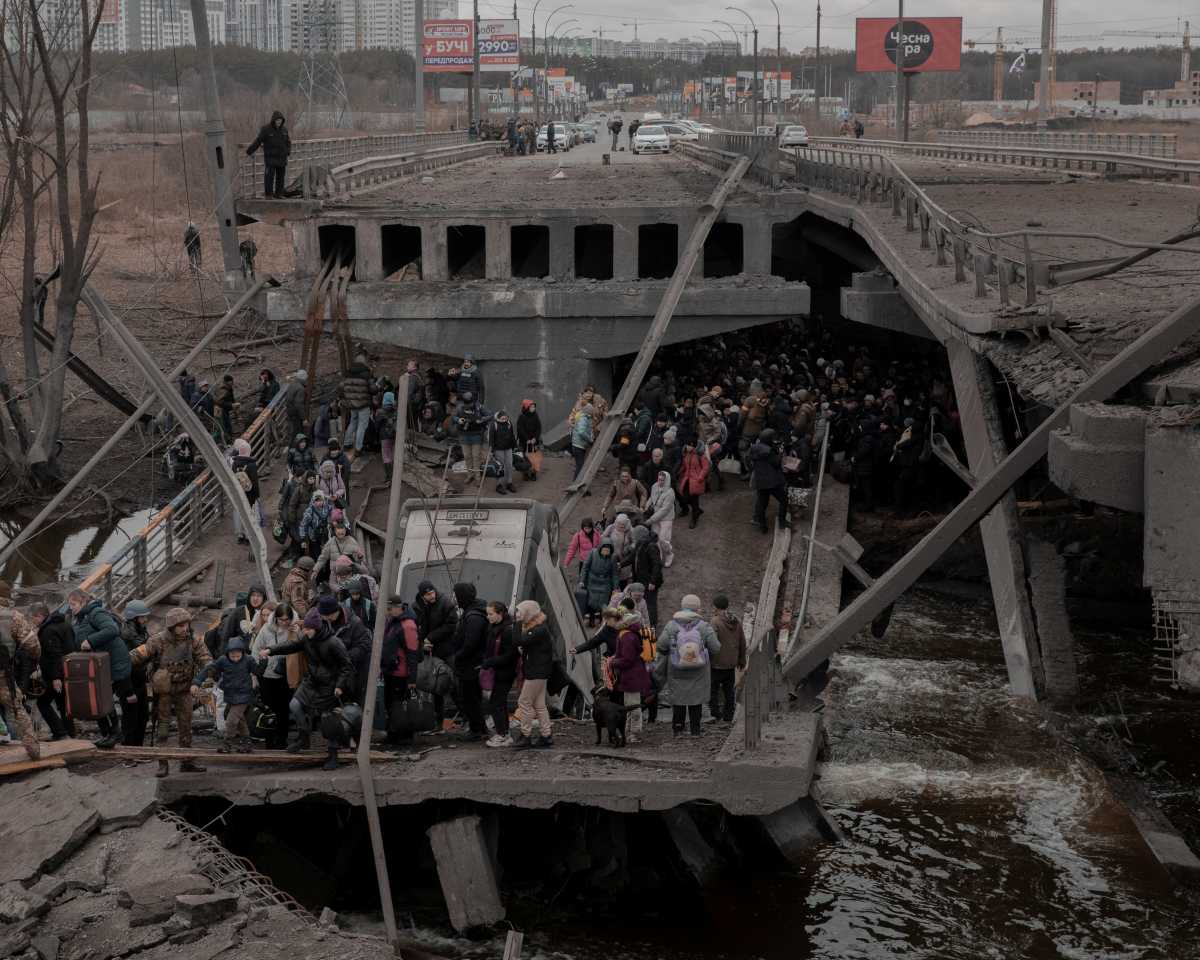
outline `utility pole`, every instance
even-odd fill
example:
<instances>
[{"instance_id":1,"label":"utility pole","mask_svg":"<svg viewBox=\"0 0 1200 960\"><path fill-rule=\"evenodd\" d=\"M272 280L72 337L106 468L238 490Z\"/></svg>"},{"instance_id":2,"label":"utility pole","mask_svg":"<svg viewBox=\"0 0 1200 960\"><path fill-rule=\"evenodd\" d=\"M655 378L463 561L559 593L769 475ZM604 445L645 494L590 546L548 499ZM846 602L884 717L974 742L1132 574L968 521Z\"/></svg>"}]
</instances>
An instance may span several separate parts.
<instances>
[{"instance_id":1,"label":"utility pole","mask_svg":"<svg viewBox=\"0 0 1200 960\"><path fill-rule=\"evenodd\" d=\"M821 41L820 37L821 23L821 8L818 0L816 15L815 61L814 80L815 119L818 125L821 117L820 106L820 97L818 87L818 81L821 63Z\"/></svg>"},{"instance_id":2,"label":"utility pole","mask_svg":"<svg viewBox=\"0 0 1200 960\"><path fill-rule=\"evenodd\" d=\"M418 133L423 133L425 128L424 109L424 81L423 58L424 22L423 0L414 0L414 115L414 130Z\"/></svg>"},{"instance_id":3,"label":"utility pole","mask_svg":"<svg viewBox=\"0 0 1200 960\"><path fill-rule=\"evenodd\" d=\"M1185 21L1181 55L1181 80L1185 83L1190 82L1191 66L1191 49L1190 22Z\"/></svg>"},{"instance_id":4,"label":"utility pole","mask_svg":"<svg viewBox=\"0 0 1200 960\"><path fill-rule=\"evenodd\" d=\"M896 135L898 140L907 140L906 131L907 125L903 117L907 110L904 86L904 5L903 0L899 0L896 46L896 90L895 94L896 122Z\"/></svg>"},{"instance_id":5,"label":"utility pole","mask_svg":"<svg viewBox=\"0 0 1200 960\"><path fill-rule=\"evenodd\" d=\"M240 254L238 248L236 216L226 160L229 156L210 40L205 0L190 0L190 5L196 49L204 79L206 122L206 154L213 183L223 258L224 286L227 291L241 290L246 280L242 275Z\"/></svg>"},{"instance_id":6,"label":"utility pole","mask_svg":"<svg viewBox=\"0 0 1200 960\"><path fill-rule=\"evenodd\" d=\"M1004 71L1004 47L1002 33L1002 27L998 27L996 44L993 62L993 94L995 103L999 105L1003 99Z\"/></svg>"},{"instance_id":7,"label":"utility pole","mask_svg":"<svg viewBox=\"0 0 1200 960\"><path fill-rule=\"evenodd\" d=\"M1052 89L1054 81L1052 63L1053 31L1055 0L1043 0L1041 35L1041 51L1038 108L1038 121L1043 124L1051 115L1053 102Z\"/></svg>"},{"instance_id":8,"label":"utility pole","mask_svg":"<svg viewBox=\"0 0 1200 960\"><path fill-rule=\"evenodd\" d=\"M480 27L480 21L478 0L474 0L473 5L473 62L472 83L474 115L474 131L477 139L481 134L483 109L480 100L480 86L479 35Z\"/></svg>"}]
</instances>

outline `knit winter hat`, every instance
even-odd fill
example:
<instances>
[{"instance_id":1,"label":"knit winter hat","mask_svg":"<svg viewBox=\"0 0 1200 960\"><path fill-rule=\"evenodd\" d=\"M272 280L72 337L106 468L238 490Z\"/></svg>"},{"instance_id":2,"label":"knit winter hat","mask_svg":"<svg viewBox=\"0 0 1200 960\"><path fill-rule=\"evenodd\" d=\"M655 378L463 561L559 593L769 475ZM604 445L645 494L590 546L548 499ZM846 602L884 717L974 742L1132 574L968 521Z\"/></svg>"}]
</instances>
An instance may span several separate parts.
<instances>
[{"instance_id":1,"label":"knit winter hat","mask_svg":"<svg viewBox=\"0 0 1200 960\"><path fill-rule=\"evenodd\" d=\"M682 609L689 610L693 612L700 612L702 606L700 598L696 595L690 594L683 597L681 603Z\"/></svg>"},{"instance_id":2,"label":"knit winter hat","mask_svg":"<svg viewBox=\"0 0 1200 960\"><path fill-rule=\"evenodd\" d=\"M304 628L315 630L319 630L323 622L318 609L316 607L308 609L302 624Z\"/></svg>"},{"instance_id":3,"label":"knit winter hat","mask_svg":"<svg viewBox=\"0 0 1200 960\"><path fill-rule=\"evenodd\" d=\"M336 597L332 594L324 594L317 600L317 610L319 615L330 615L336 613L340 607Z\"/></svg>"}]
</instances>

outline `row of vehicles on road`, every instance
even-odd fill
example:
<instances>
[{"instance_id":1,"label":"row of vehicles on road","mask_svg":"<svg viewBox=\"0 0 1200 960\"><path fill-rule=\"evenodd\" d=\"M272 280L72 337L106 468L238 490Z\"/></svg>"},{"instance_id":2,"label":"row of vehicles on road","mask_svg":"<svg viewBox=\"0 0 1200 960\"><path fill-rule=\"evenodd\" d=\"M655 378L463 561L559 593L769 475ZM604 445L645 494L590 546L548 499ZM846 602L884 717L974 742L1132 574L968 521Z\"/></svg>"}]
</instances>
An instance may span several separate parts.
<instances>
[{"instance_id":1,"label":"row of vehicles on road","mask_svg":"<svg viewBox=\"0 0 1200 960\"><path fill-rule=\"evenodd\" d=\"M667 120L661 118L661 114L646 114L636 131L630 146L631 152L637 155L653 153L667 153L676 142L698 141L701 134L716 132L712 126L692 120L679 118Z\"/></svg>"},{"instance_id":2,"label":"row of vehicles on road","mask_svg":"<svg viewBox=\"0 0 1200 960\"><path fill-rule=\"evenodd\" d=\"M555 130L555 146L557 150L566 151L577 145L585 143L595 143L597 138L597 129L595 124L588 122L572 122L555 120L554 124ZM536 148L538 152L546 151L548 138L547 125L543 125L538 132L536 140Z\"/></svg>"}]
</instances>

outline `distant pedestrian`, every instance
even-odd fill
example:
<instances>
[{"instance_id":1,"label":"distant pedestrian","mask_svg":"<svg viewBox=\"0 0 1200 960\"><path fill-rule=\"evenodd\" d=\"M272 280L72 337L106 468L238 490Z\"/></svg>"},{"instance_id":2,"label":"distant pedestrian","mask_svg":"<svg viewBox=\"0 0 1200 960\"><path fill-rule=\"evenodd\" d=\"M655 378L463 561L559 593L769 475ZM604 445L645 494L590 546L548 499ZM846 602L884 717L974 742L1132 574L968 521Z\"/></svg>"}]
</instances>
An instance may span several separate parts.
<instances>
[{"instance_id":1,"label":"distant pedestrian","mask_svg":"<svg viewBox=\"0 0 1200 960\"><path fill-rule=\"evenodd\" d=\"M201 269L202 261L201 236L194 222L189 222L185 230L184 237L185 250L188 258L190 270L195 273Z\"/></svg>"},{"instance_id":2,"label":"distant pedestrian","mask_svg":"<svg viewBox=\"0 0 1200 960\"><path fill-rule=\"evenodd\" d=\"M264 197L268 198L283 199L286 168L291 149L291 142L284 115L276 109L272 115L270 122L261 128L256 138L247 149L247 154L252 155L261 147L263 151L265 168L264 189Z\"/></svg>"},{"instance_id":3,"label":"distant pedestrian","mask_svg":"<svg viewBox=\"0 0 1200 960\"><path fill-rule=\"evenodd\" d=\"M557 153L557 149L555 139L555 125L553 120L549 120L547 124L547 140L546 149L547 153Z\"/></svg>"},{"instance_id":4,"label":"distant pedestrian","mask_svg":"<svg viewBox=\"0 0 1200 960\"><path fill-rule=\"evenodd\" d=\"M247 238L239 243L239 251L241 259L243 277L253 280L255 279L255 260L258 250L255 241L251 238Z\"/></svg>"},{"instance_id":5,"label":"distant pedestrian","mask_svg":"<svg viewBox=\"0 0 1200 960\"><path fill-rule=\"evenodd\" d=\"M611 134L611 151L615 153L618 149L619 136L624 123L618 114L609 122L608 128Z\"/></svg>"}]
</instances>

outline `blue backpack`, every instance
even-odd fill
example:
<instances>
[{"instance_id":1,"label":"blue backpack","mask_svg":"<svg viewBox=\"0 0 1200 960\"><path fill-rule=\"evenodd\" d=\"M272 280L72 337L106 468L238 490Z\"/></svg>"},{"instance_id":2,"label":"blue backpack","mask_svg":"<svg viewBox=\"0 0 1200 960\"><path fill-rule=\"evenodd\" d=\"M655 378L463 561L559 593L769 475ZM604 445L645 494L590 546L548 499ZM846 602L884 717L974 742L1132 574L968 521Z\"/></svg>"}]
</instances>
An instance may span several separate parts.
<instances>
[{"instance_id":1,"label":"blue backpack","mask_svg":"<svg viewBox=\"0 0 1200 960\"><path fill-rule=\"evenodd\" d=\"M671 667L677 670L686 671L703 669L709 665L709 651L701 633L702 621L698 618L689 622L683 623L675 621L680 628L673 639L670 658Z\"/></svg>"}]
</instances>

